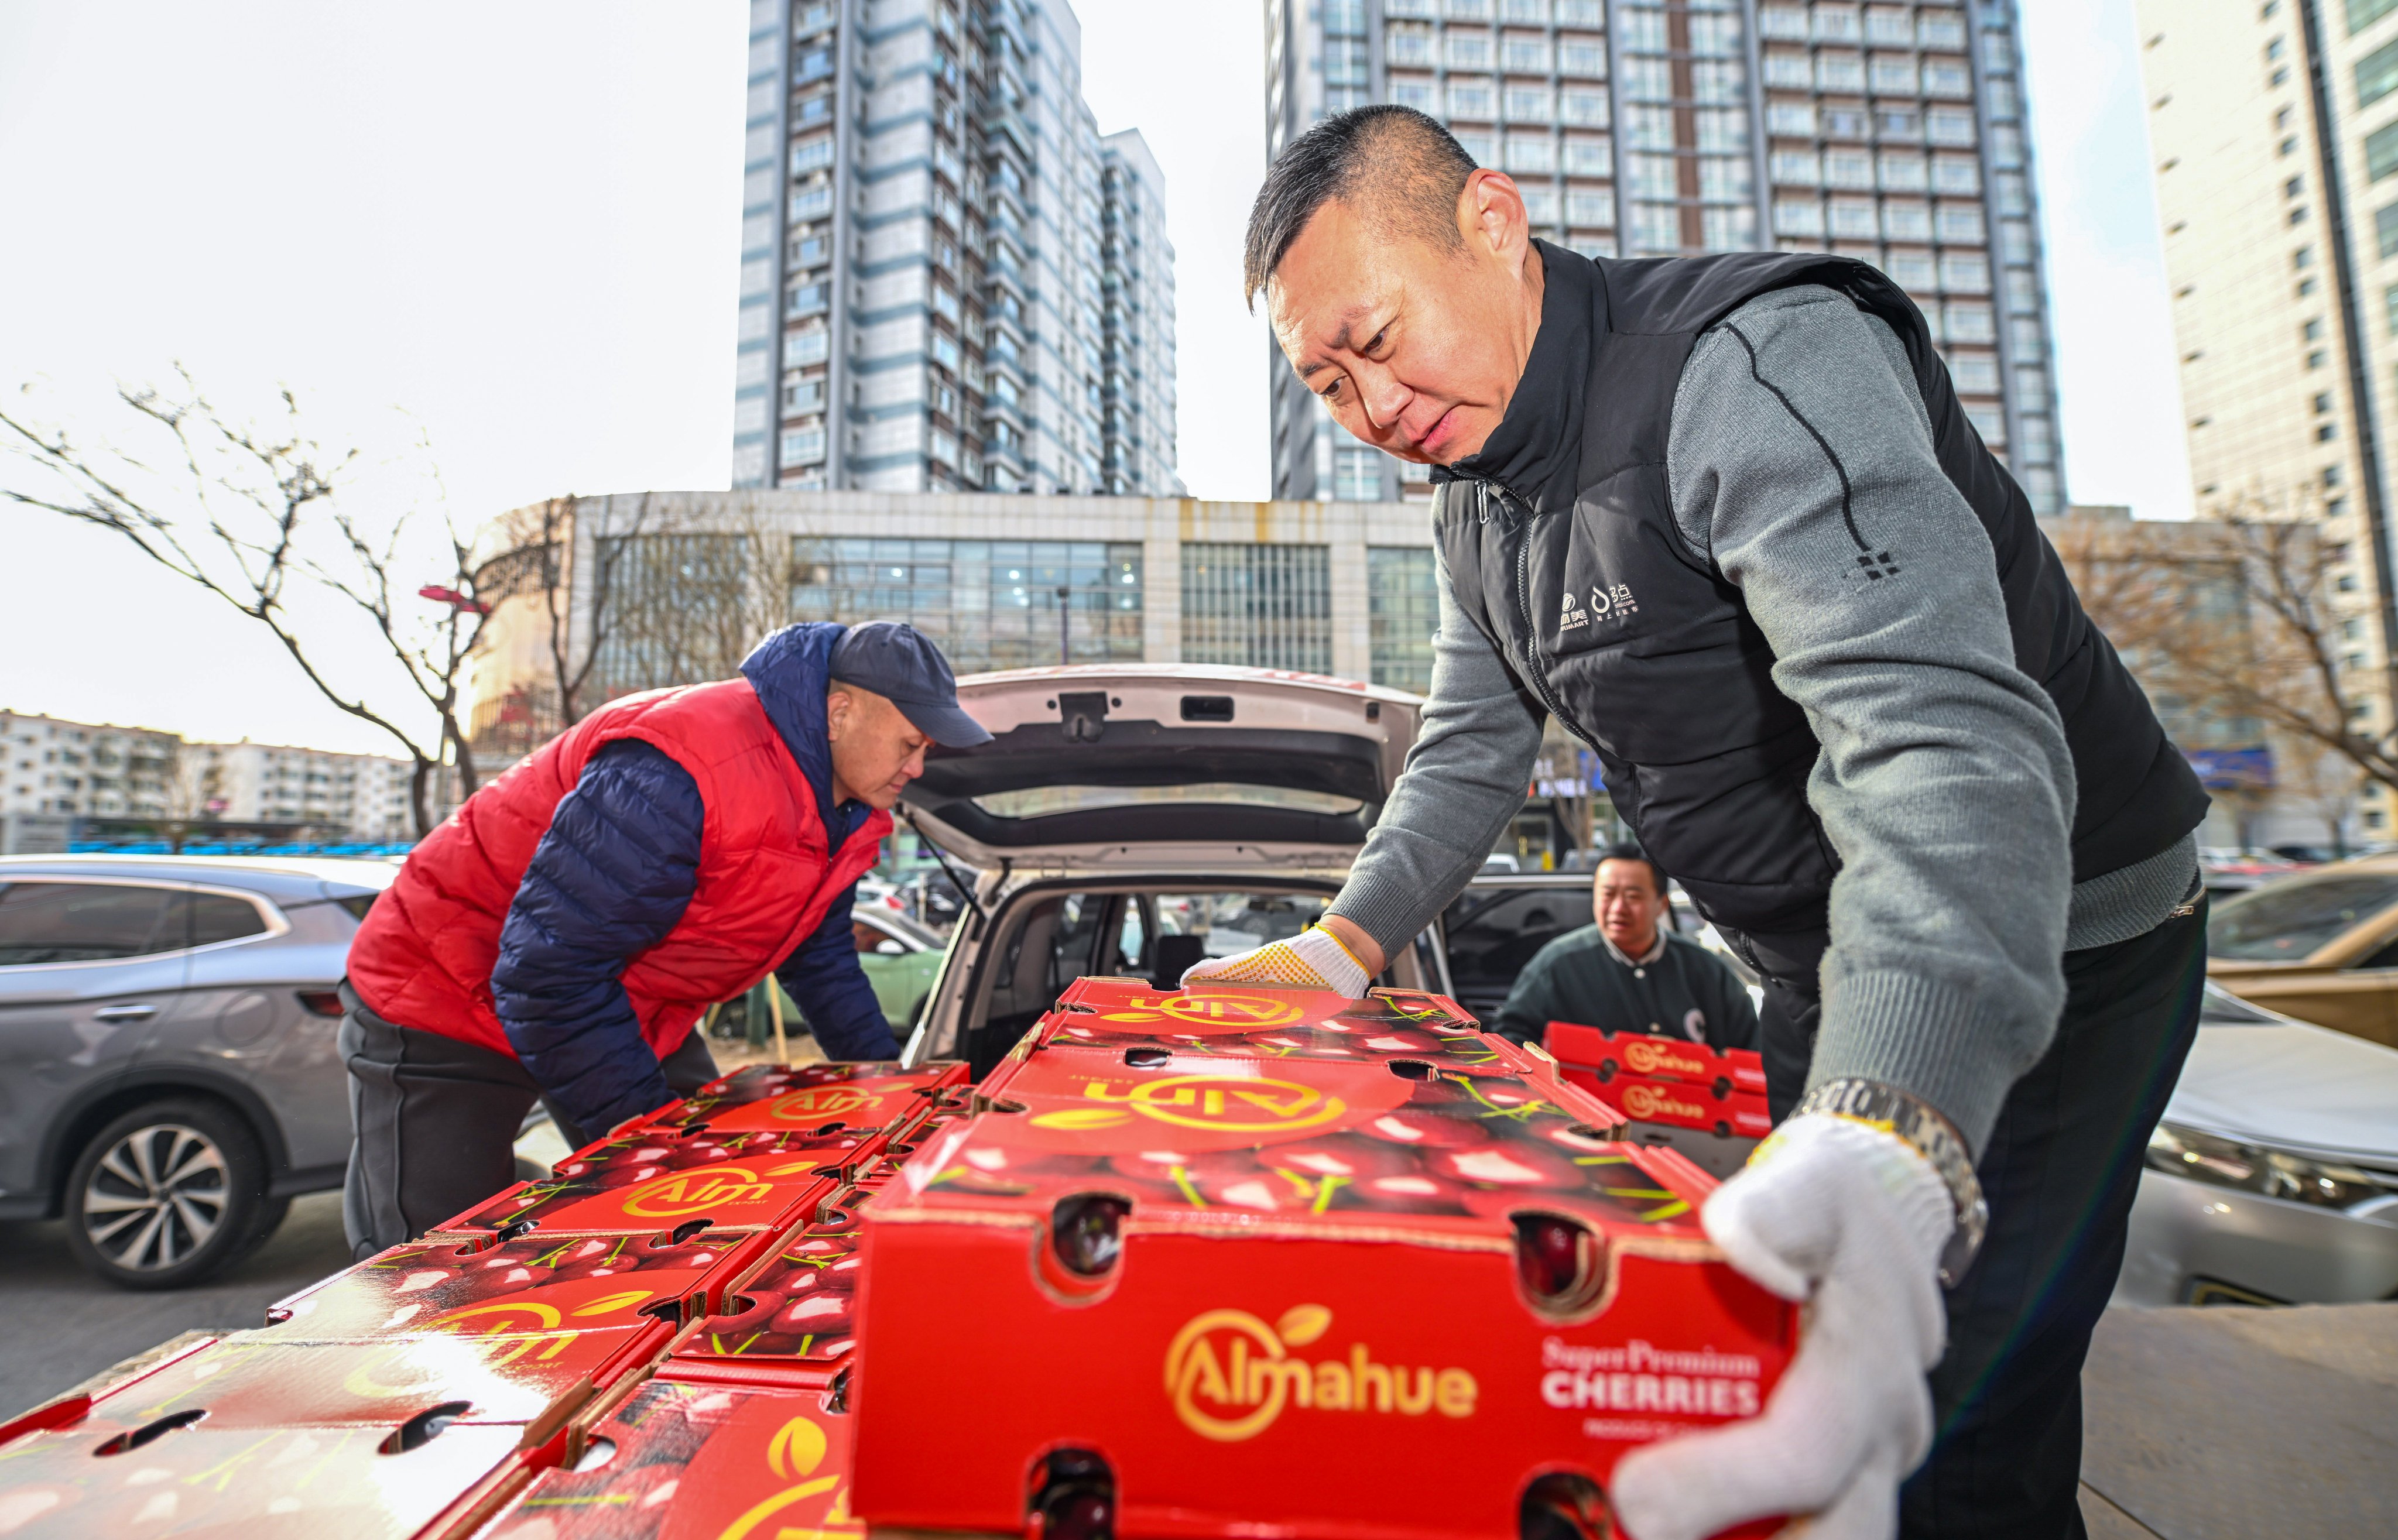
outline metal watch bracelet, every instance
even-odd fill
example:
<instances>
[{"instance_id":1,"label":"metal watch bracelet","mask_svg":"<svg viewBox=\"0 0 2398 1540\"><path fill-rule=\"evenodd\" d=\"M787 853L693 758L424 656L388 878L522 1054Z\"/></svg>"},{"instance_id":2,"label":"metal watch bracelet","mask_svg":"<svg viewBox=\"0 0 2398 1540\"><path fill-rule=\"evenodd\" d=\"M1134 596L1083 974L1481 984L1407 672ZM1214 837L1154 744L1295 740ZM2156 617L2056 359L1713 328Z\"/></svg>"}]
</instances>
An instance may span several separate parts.
<instances>
[{"instance_id":1,"label":"metal watch bracelet","mask_svg":"<svg viewBox=\"0 0 2398 1540\"><path fill-rule=\"evenodd\" d=\"M1939 1257L1939 1279L1944 1287L1953 1288L1973 1262L1985 1236L1988 1212L1968 1148L1951 1122L1929 1103L1889 1085L1864 1078L1843 1078L1824 1083L1806 1093L1793 1115L1818 1113L1852 1119L1894 1135L1924 1157L1949 1190L1956 1210L1956 1227Z\"/></svg>"}]
</instances>

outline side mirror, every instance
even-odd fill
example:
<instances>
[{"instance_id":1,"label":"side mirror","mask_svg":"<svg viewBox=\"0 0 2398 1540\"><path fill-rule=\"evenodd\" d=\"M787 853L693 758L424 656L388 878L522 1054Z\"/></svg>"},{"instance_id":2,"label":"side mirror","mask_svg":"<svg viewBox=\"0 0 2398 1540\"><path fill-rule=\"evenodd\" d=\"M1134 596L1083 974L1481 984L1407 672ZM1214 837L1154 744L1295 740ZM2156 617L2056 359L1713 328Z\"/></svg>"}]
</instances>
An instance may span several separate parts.
<instances>
[{"instance_id":1,"label":"side mirror","mask_svg":"<svg viewBox=\"0 0 2398 1540\"><path fill-rule=\"evenodd\" d=\"M879 942L872 950L877 956L896 957L906 955L906 949L902 944L896 939L886 937Z\"/></svg>"}]
</instances>

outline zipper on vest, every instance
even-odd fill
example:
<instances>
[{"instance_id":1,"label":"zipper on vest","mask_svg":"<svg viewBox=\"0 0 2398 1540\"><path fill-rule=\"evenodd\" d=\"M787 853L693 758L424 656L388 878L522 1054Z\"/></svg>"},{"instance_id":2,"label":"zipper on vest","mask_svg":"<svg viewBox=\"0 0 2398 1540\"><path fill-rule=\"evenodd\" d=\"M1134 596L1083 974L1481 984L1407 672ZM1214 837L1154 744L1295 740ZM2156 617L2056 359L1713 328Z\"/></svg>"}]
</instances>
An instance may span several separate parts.
<instances>
[{"instance_id":1,"label":"zipper on vest","mask_svg":"<svg viewBox=\"0 0 2398 1540\"><path fill-rule=\"evenodd\" d=\"M1528 675L1542 703L1571 735L1596 752L1597 746L1590 734L1566 711L1552 689L1539 648L1536 621L1529 599L1529 538L1525 520L1510 519L1507 526L1516 542L1516 601L1523 630ZM1506 511L1506 490L1475 477L1477 509L1484 523L1489 522L1489 493L1497 490L1502 513Z\"/></svg>"}]
</instances>

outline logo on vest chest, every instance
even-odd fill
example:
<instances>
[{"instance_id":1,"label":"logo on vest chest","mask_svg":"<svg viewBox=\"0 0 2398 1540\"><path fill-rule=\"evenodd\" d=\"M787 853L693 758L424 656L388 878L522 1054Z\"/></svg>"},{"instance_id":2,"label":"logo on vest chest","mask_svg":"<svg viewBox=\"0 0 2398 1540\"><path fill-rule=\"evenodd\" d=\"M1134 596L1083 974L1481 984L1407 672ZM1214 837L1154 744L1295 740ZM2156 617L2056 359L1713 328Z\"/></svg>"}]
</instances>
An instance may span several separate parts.
<instances>
[{"instance_id":1,"label":"logo on vest chest","mask_svg":"<svg viewBox=\"0 0 2398 1540\"><path fill-rule=\"evenodd\" d=\"M1564 596L1558 629L1560 633L1589 626L1594 620L1602 621L1623 618L1637 611L1637 605L1627 584L1593 585L1586 607L1579 596L1569 589Z\"/></svg>"}]
</instances>

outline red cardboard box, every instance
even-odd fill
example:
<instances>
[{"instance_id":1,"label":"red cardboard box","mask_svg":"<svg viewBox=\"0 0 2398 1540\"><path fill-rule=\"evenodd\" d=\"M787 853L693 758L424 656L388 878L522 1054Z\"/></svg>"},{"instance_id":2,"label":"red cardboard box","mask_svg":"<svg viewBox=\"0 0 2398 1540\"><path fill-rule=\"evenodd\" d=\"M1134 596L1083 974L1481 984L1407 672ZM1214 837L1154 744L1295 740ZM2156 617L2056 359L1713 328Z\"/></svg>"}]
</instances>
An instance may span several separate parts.
<instances>
[{"instance_id":1,"label":"red cardboard box","mask_svg":"<svg viewBox=\"0 0 2398 1540\"><path fill-rule=\"evenodd\" d=\"M1718 1096L1710 1086L1624 1074L1602 1083L1593 1071L1569 1065L1561 1066L1563 1078L1596 1094L1603 1093L1633 1121L1659 1123L1713 1132L1720 1136L1757 1141L1771 1132L1772 1123L1764 1097L1738 1093Z\"/></svg>"},{"instance_id":2,"label":"red cardboard box","mask_svg":"<svg viewBox=\"0 0 2398 1540\"><path fill-rule=\"evenodd\" d=\"M438 1334L566 1336L636 1330L654 1323L677 1325L694 1310L721 1305L724 1286L771 1247L767 1233L709 1232L678 1241L669 1236L552 1236L497 1240L433 1236L384 1252L270 1306L268 1329L252 1339L263 1342L343 1341Z\"/></svg>"},{"instance_id":3,"label":"red cardboard box","mask_svg":"<svg viewBox=\"0 0 2398 1540\"><path fill-rule=\"evenodd\" d=\"M1753 1096L1762 1101L1768 1091L1759 1052L1744 1050L1715 1051L1704 1045L1656 1035L1623 1033L1610 1036L1595 1027L1562 1022L1550 1022L1543 1032L1544 1047L1561 1065L1587 1068L1606 1086L1621 1073L1707 1087L1719 1098L1736 1095Z\"/></svg>"},{"instance_id":4,"label":"red cardboard box","mask_svg":"<svg viewBox=\"0 0 2398 1540\"><path fill-rule=\"evenodd\" d=\"M649 1381L591 1430L581 1469L553 1468L533 1476L491 1523L478 1532L478 1540L826 1540L867 1533L849 1510L849 1415L827 1410L824 1391L787 1387L698 1385L660 1378Z\"/></svg>"},{"instance_id":5,"label":"red cardboard box","mask_svg":"<svg viewBox=\"0 0 2398 1540\"><path fill-rule=\"evenodd\" d=\"M560 1163L551 1179L517 1185L439 1227L442 1232L496 1231L521 1225L533 1230L577 1234L653 1234L706 1219L711 1227L779 1229L798 1221L802 1212L838 1186L882 1144L881 1132L724 1132L696 1122L680 1128L638 1127Z\"/></svg>"},{"instance_id":6,"label":"red cardboard box","mask_svg":"<svg viewBox=\"0 0 2398 1540\"><path fill-rule=\"evenodd\" d=\"M397 1448L391 1428L356 1426L249 1427L168 1419L146 1438L114 1427L67 1427L16 1440L0 1455L0 1507L10 1540L92 1540L96 1537L239 1536L239 1540L407 1540L478 1490L507 1481L521 1466L521 1428L512 1426L449 1425L413 1447Z\"/></svg>"},{"instance_id":7,"label":"red cardboard box","mask_svg":"<svg viewBox=\"0 0 2398 1540\"><path fill-rule=\"evenodd\" d=\"M1342 1540L1517 1534L1519 1503L1538 1480L1605 1482L1622 1452L1643 1441L1757 1413L1796 1346L1796 1313L1723 1264L1691 1212L1714 1183L1680 1157L1595 1136L1609 1112L1527 1056L1528 1076L1446 1065L1425 1055L1271 1058L1063 1039L1099 1011L1052 1017L990 1110L931 1141L865 1212L857 1379L857 1511L879 1526L1006 1531L1024 1524L1028 1491L1063 1461L1108 1472L1122 1534L1340 1536ZM925 1386L954 1383L963 1365L977 1384L1006 1386L967 1419ZM1096 983L1088 980L1066 1001L1098 1005Z\"/></svg>"},{"instance_id":8,"label":"red cardboard box","mask_svg":"<svg viewBox=\"0 0 2398 1540\"><path fill-rule=\"evenodd\" d=\"M1292 1058L1375 1063L1394 1058L1425 1060L1455 1074L1524 1074L1532 1067L1504 1039L1485 1034L1453 1000L1419 991L1377 989L1355 1000L1327 992L1278 989L1156 992L1146 981L1084 977L1068 987L1037 1037L1042 1047L1165 1051L1183 1055L1219 1054L1259 1059Z\"/></svg>"},{"instance_id":9,"label":"red cardboard box","mask_svg":"<svg viewBox=\"0 0 2398 1540\"><path fill-rule=\"evenodd\" d=\"M829 1385L833 1374L849 1360L855 1343L855 1298L862 1265L858 1252L859 1219L854 1212L840 1212L829 1223L813 1225L789 1239L756 1271L733 1287L725 1313L705 1319L678 1346L666 1373L692 1376Z\"/></svg>"},{"instance_id":10,"label":"red cardboard box","mask_svg":"<svg viewBox=\"0 0 2398 1540\"><path fill-rule=\"evenodd\" d=\"M946 1103L962 1102L965 1065L943 1061L908 1071L889 1063L824 1064L791 1067L753 1065L718 1080L685 1101L651 1115L635 1128L681 1127L703 1122L717 1135L751 1132L882 1132L897 1138Z\"/></svg>"}]
</instances>

